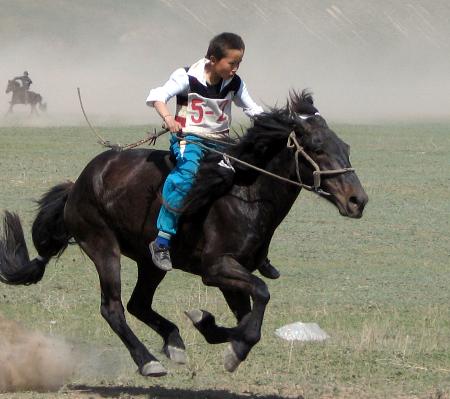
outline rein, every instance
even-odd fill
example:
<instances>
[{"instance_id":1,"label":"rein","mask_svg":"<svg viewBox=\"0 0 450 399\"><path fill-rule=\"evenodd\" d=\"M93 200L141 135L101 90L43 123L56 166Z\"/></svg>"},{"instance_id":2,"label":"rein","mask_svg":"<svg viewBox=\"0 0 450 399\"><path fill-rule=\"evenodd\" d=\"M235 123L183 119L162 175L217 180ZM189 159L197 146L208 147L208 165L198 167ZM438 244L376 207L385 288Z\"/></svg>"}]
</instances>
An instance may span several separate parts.
<instances>
[{"instance_id":1,"label":"rein","mask_svg":"<svg viewBox=\"0 0 450 399\"><path fill-rule=\"evenodd\" d=\"M294 181L270 172L232 156L220 151L216 150L205 145L204 144L188 140L182 137L176 137L180 141L184 141L188 143L194 144L204 149L218 154L222 156L228 164L230 159L240 164L244 165L261 173L294 185L301 187L305 187L304 183ZM230 145L230 143L223 142L218 140L213 141L218 142L225 144ZM198 137L205 138L203 136L199 136L191 133L188 134L193 135ZM206 140L210 140L208 137Z\"/></svg>"},{"instance_id":2,"label":"rein","mask_svg":"<svg viewBox=\"0 0 450 399\"><path fill-rule=\"evenodd\" d=\"M322 175L335 175L350 172L354 172L355 168L346 168L327 170L320 170L320 168L314 160L307 154L299 143L293 130L288 137L287 148L295 148L296 173L298 181L292 180L267 171L263 169L220 151L211 148L203 144L186 139L182 137L177 137L178 140L197 145L207 150L221 155L227 163L229 163L229 159L262 173L277 179L306 189L319 195L330 196L331 194L325 191L320 188ZM313 176L314 182L312 186L302 182L300 174L299 155L303 156L312 166L314 169ZM230 145L230 144L223 141L207 138L206 140L223 144ZM190 133L188 134L203 138L205 137Z\"/></svg>"},{"instance_id":3,"label":"rein","mask_svg":"<svg viewBox=\"0 0 450 399\"><path fill-rule=\"evenodd\" d=\"M80 88L77 88L78 96L80 104L81 109L86 121L92 132L97 138L97 142L104 147L111 149L115 151L121 151L133 148L149 142L149 145L155 144L157 138L162 135L168 132L167 128L157 132L155 128L154 134L147 133L150 135L145 139L140 140L134 143L122 145L118 144L112 143L108 140L105 140L95 129L91 124L86 114L84 109L83 104L81 97Z\"/></svg>"}]
</instances>

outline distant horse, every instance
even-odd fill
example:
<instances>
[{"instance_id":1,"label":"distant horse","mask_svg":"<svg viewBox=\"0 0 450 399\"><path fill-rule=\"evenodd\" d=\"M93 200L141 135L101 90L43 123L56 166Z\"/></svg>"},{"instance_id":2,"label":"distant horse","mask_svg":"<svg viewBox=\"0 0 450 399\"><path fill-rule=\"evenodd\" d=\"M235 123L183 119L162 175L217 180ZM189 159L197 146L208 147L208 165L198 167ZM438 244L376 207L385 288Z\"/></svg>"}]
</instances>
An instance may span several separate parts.
<instances>
[{"instance_id":1,"label":"distant horse","mask_svg":"<svg viewBox=\"0 0 450 399\"><path fill-rule=\"evenodd\" d=\"M6 91L6 95L7 94L12 91L12 98L10 102L10 106L7 113L13 113L13 106L17 104L29 104L31 107L31 114L37 114L36 106L39 105L39 109L42 111L46 111L46 104L42 102L42 96L39 94L32 91L26 91L25 88L21 87L20 83L14 80L8 80Z\"/></svg>"},{"instance_id":2,"label":"distant horse","mask_svg":"<svg viewBox=\"0 0 450 399\"><path fill-rule=\"evenodd\" d=\"M163 350L167 357L179 363L186 362L185 347L177 326L151 308L155 291L166 273L153 265L148 245L157 236L156 221L161 203L161 189L166 177L173 165L166 151L145 149L119 151L110 150L97 155L85 168L75 183L69 181L52 187L39 201L39 210L32 228L32 237L38 256L30 261L19 216L6 211L4 222L4 236L0 241L0 280L9 284L32 284L41 280L50 258L61 255L70 240L74 240L93 261L99 274L101 289L101 314L127 347L141 374L145 376L163 376L167 370L144 346L127 324L121 299L120 258L122 254L136 261L138 268L137 283L127 306L128 311L159 334L164 341ZM185 201L178 234L172 239L171 256L174 267L201 276L203 283L220 289L237 320L237 325L230 328L216 325L214 316L205 310L191 310L186 313L209 344L229 343L225 350L224 366L230 372L235 370L259 340L265 309L270 297L267 284L253 273L266 258L274 231L287 214L301 191L301 187L254 170L233 160L228 165L219 155L211 154L202 162L195 185ZM309 93L292 93L289 105L257 116L253 124L236 144L228 148L227 153L246 162L287 179L303 183L336 206L342 216L360 219L368 198L349 160L349 147L327 125L314 106Z\"/></svg>"}]
</instances>

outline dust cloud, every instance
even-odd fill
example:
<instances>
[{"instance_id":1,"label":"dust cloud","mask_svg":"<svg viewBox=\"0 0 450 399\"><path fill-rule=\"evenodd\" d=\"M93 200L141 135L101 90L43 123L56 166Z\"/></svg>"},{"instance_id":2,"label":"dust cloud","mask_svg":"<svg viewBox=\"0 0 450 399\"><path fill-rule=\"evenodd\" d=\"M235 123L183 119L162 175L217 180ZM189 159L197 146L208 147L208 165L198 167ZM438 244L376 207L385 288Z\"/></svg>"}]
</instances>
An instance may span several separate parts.
<instances>
[{"instance_id":1,"label":"dust cloud","mask_svg":"<svg viewBox=\"0 0 450 399\"><path fill-rule=\"evenodd\" d=\"M62 340L47 337L40 333L28 331L15 321L7 320L0 313L0 392L8 392L25 390L50 391L58 389L74 374L78 361L77 356L73 348Z\"/></svg>"},{"instance_id":2,"label":"dust cloud","mask_svg":"<svg viewBox=\"0 0 450 399\"><path fill-rule=\"evenodd\" d=\"M247 45L244 61L239 72L246 82L254 99L262 105L284 104L289 89L310 88L315 93L316 103L327 119L352 122L357 121L448 119L450 114L450 3L446 0L381 0L377 2L356 2L352 0L318 0L314 2L303 0L258 1L220 0L206 2L198 0L135 0L128 2L45 0L34 2L23 0L0 0L0 79L6 87L6 81L28 69L33 83L31 90L41 93L48 107L45 123L83 123L75 88L80 87L88 114L95 123L149 123L157 121L155 112L144 105L149 89L163 83L175 68L191 64L204 55L209 39L223 30L240 33ZM0 96L0 114L6 111L10 97L3 92ZM17 106L17 113L24 116L28 112L24 106ZM0 119L0 124L8 123L8 118Z\"/></svg>"},{"instance_id":3,"label":"dust cloud","mask_svg":"<svg viewBox=\"0 0 450 399\"><path fill-rule=\"evenodd\" d=\"M71 343L62 338L57 338L53 336L49 336L37 331L31 331L15 321L5 318L0 312L0 394L4 392L29 391L37 391L44 392L57 390L64 385L81 379L84 381L99 378L118 378L127 368L131 367L125 352L120 352Z\"/></svg>"}]
</instances>

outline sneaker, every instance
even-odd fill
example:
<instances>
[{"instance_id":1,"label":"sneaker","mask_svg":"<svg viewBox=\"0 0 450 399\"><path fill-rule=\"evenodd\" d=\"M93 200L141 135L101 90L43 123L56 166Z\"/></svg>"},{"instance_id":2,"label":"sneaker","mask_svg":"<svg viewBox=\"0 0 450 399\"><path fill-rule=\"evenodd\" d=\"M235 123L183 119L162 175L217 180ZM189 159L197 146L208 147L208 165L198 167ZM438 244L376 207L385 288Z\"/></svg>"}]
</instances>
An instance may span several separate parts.
<instances>
[{"instance_id":1,"label":"sneaker","mask_svg":"<svg viewBox=\"0 0 450 399\"><path fill-rule=\"evenodd\" d=\"M170 271L172 269L172 265L169 250L169 248L165 247L161 247L154 241L149 244L149 248L151 253L153 262L156 266L162 270L166 271Z\"/></svg>"},{"instance_id":2,"label":"sneaker","mask_svg":"<svg viewBox=\"0 0 450 399\"><path fill-rule=\"evenodd\" d=\"M270 279L277 279L281 276L280 275L279 271L271 264L268 258L266 258L264 262L259 266L258 270L262 276L263 276Z\"/></svg>"}]
</instances>

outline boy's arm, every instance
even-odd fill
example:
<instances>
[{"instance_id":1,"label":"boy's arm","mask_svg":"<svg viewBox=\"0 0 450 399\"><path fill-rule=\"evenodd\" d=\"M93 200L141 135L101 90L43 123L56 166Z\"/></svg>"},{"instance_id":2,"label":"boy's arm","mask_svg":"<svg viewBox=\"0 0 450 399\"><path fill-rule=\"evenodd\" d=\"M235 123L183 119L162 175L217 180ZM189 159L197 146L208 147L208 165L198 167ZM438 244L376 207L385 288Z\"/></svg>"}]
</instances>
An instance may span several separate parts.
<instances>
[{"instance_id":1,"label":"boy's arm","mask_svg":"<svg viewBox=\"0 0 450 399\"><path fill-rule=\"evenodd\" d=\"M175 121L174 117L167 106L167 102L173 97L181 93L186 92L189 85L188 77L185 68L179 68L172 74L167 82L162 86L151 90L146 100L147 106L154 107L163 120L166 125L171 132L177 132L181 130L181 125Z\"/></svg>"},{"instance_id":2,"label":"boy's arm","mask_svg":"<svg viewBox=\"0 0 450 399\"><path fill-rule=\"evenodd\" d=\"M146 100L146 104L151 107L153 107L155 101L158 101L166 103L174 96L183 92L186 91L189 85L189 82L187 74L184 68L180 68L174 71L167 82L163 86L152 89L149 94Z\"/></svg>"},{"instance_id":3,"label":"boy's arm","mask_svg":"<svg viewBox=\"0 0 450 399\"><path fill-rule=\"evenodd\" d=\"M175 133L176 133L182 130L182 127L180 123L176 121L174 117L170 112L165 102L158 101L154 101L153 105L156 110L163 120L165 125L170 132Z\"/></svg>"},{"instance_id":4,"label":"boy's arm","mask_svg":"<svg viewBox=\"0 0 450 399\"><path fill-rule=\"evenodd\" d=\"M235 96L233 100L236 105L242 108L245 114L251 118L258 114L264 112L263 108L254 102L250 96L244 81L241 81L241 85Z\"/></svg>"}]
</instances>

